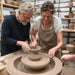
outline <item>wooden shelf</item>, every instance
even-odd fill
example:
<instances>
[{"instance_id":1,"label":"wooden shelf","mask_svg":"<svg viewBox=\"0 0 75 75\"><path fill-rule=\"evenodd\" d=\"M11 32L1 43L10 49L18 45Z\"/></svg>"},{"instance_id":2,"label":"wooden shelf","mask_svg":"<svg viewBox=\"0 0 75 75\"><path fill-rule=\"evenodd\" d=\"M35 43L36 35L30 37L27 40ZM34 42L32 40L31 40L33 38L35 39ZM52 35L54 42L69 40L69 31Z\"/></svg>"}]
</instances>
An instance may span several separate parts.
<instances>
[{"instance_id":1,"label":"wooden shelf","mask_svg":"<svg viewBox=\"0 0 75 75\"><path fill-rule=\"evenodd\" d=\"M35 0L33 1L30 2L37 2ZM39 1L44 1L42 0L36 0Z\"/></svg>"},{"instance_id":2,"label":"wooden shelf","mask_svg":"<svg viewBox=\"0 0 75 75\"><path fill-rule=\"evenodd\" d=\"M70 12L68 11L55 11L58 12ZM75 10L71 11L74 12L75 12Z\"/></svg>"},{"instance_id":3,"label":"wooden shelf","mask_svg":"<svg viewBox=\"0 0 75 75\"><path fill-rule=\"evenodd\" d=\"M61 18L62 20L66 20L75 19L75 18Z\"/></svg>"},{"instance_id":4,"label":"wooden shelf","mask_svg":"<svg viewBox=\"0 0 75 75\"><path fill-rule=\"evenodd\" d=\"M17 6L10 4L2 3L3 7L11 8L18 9L19 6ZM1 1L0 3L1 5Z\"/></svg>"},{"instance_id":5,"label":"wooden shelf","mask_svg":"<svg viewBox=\"0 0 75 75\"><path fill-rule=\"evenodd\" d=\"M69 7L71 6L65 6L63 7L55 7L55 9L58 8L71 8L75 7L75 6Z\"/></svg>"},{"instance_id":6,"label":"wooden shelf","mask_svg":"<svg viewBox=\"0 0 75 75\"><path fill-rule=\"evenodd\" d=\"M75 29L64 29L63 32L75 32Z\"/></svg>"},{"instance_id":7,"label":"wooden shelf","mask_svg":"<svg viewBox=\"0 0 75 75\"><path fill-rule=\"evenodd\" d=\"M70 3L70 1L66 1L64 2L60 2L61 3ZM59 2L56 2L55 4L59 4ZM74 0L73 2L75 2Z\"/></svg>"},{"instance_id":8,"label":"wooden shelf","mask_svg":"<svg viewBox=\"0 0 75 75\"><path fill-rule=\"evenodd\" d=\"M60 2L61 3L69 3L71 1L66 1L64 2ZM59 2L54 3L57 4L59 4Z\"/></svg>"},{"instance_id":9,"label":"wooden shelf","mask_svg":"<svg viewBox=\"0 0 75 75\"><path fill-rule=\"evenodd\" d=\"M9 8L19 9L17 8L20 6L17 6L10 4L3 3L3 6Z\"/></svg>"}]
</instances>

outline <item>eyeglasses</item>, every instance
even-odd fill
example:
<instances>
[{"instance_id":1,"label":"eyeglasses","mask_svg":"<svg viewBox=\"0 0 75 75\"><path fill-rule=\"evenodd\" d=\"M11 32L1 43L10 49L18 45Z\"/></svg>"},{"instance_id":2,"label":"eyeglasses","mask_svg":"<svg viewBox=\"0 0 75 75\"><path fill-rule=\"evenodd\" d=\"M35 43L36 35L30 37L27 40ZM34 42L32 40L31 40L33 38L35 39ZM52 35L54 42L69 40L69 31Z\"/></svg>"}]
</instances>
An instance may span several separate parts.
<instances>
[{"instance_id":1,"label":"eyeglasses","mask_svg":"<svg viewBox=\"0 0 75 75\"><path fill-rule=\"evenodd\" d=\"M30 19L32 17L28 17L24 16L24 14L21 15L25 18L23 19Z\"/></svg>"}]
</instances>

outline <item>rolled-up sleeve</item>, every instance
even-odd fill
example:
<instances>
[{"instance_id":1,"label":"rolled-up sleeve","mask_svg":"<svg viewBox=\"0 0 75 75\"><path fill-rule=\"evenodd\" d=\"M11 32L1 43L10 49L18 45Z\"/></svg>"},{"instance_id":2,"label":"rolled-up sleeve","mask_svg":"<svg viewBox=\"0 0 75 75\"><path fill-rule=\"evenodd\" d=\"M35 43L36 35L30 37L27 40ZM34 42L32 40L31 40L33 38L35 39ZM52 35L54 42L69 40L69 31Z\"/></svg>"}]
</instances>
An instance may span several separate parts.
<instances>
[{"instance_id":1,"label":"rolled-up sleeve","mask_svg":"<svg viewBox=\"0 0 75 75\"><path fill-rule=\"evenodd\" d=\"M62 22L60 18L56 18L54 22L54 28L56 33L59 32L61 32L63 30L63 26Z\"/></svg>"}]
</instances>

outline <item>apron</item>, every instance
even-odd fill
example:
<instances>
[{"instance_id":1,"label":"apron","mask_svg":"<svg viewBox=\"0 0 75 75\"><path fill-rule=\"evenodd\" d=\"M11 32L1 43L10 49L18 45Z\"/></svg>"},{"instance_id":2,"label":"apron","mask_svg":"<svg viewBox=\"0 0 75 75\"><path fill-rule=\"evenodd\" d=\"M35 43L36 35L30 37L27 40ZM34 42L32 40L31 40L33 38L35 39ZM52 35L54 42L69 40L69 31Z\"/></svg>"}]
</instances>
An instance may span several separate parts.
<instances>
[{"instance_id":1,"label":"apron","mask_svg":"<svg viewBox=\"0 0 75 75\"><path fill-rule=\"evenodd\" d=\"M56 46L57 44L57 34L55 33L54 26L54 18L53 18L51 26L52 26L52 29L46 30L42 29L42 21L41 21L38 32L39 40L38 41L38 45L41 46L41 51L47 53L48 53L49 49L50 49ZM58 51L54 54L58 57L61 57L57 55L59 55L59 51Z\"/></svg>"}]
</instances>

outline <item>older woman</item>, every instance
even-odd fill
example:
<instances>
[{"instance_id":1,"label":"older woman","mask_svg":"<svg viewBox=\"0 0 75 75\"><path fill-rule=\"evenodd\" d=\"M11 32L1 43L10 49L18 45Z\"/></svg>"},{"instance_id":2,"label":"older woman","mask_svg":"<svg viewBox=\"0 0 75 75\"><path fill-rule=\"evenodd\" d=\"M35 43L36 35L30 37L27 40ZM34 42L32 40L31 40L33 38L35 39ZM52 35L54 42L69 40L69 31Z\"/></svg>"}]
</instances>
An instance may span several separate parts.
<instances>
[{"instance_id":1,"label":"older woman","mask_svg":"<svg viewBox=\"0 0 75 75\"><path fill-rule=\"evenodd\" d=\"M48 53L49 57L52 58L55 54L59 57L60 57L59 54L59 50L63 44L63 40L62 33L63 27L61 21L61 19L55 16L54 15L54 10L55 12L54 7L53 3L52 3L49 1L48 1L44 3L41 8L41 16L36 18L34 22L34 24L32 28L31 39L32 37L32 42L30 46L33 47L35 47L37 43L35 36L37 31L38 33L39 40L38 43L41 47L42 48L41 51ZM58 38L58 42L57 44L57 40Z\"/></svg>"},{"instance_id":2,"label":"older woman","mask_svg":"<svg viewBox=\"0 0 75 75\"><path fill-rule=\"evenodd\" d=\"M18 14L14 15L10 15L5 18L2 24L1 39L1 54L2 56L8 54L12 52L14 52L21 49L22 46L25 50L29 51L30 49L28 42L29 44L30 41L29 35L30 25L30 19L32 16L33 12L33 8L31 3L29 2L24 2L19 8Z\"/></svg>"}]
</instances>

